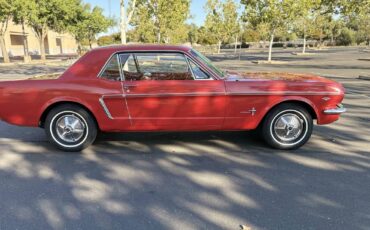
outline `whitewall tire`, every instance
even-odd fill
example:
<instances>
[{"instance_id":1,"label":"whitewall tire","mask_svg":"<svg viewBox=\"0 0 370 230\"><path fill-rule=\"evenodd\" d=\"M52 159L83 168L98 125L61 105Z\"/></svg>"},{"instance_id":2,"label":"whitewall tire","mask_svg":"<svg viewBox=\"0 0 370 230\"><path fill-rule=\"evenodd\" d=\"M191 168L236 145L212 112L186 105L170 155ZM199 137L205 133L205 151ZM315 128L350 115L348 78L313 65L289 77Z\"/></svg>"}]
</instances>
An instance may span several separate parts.
<instances>
[{"instance_id":1,"label":"whitewall tire","mask_svg":"<svg viewBox=\"0 0 370 230\"><path fill-rule=\"evenodd\" d=\"M58 148L64 151L75 152L80 151L86 148L91 145L94 141L97 135L97 126L95 121L89 112L77 105L71 104L65 104L56 107L51 110L48 114L45 121L45 128L46 134L51 143L55 144Z\"/></svg>"},{"instance_id":2,"label":"whitewall tire","mask_svg":"<svg viewBox=\"0 0 370 230\"><path fill-rule=\"evenodd\" d=\"M278 106L268 113L263 122L262 127L262 133L263 137L267 144L275 148L280 149L296 149L300 147L306 143L309 139L312 133L313 125L313 120L311 114L303 107L297 104L290 103L286 103Z\"/></svg>"}]
</instances>

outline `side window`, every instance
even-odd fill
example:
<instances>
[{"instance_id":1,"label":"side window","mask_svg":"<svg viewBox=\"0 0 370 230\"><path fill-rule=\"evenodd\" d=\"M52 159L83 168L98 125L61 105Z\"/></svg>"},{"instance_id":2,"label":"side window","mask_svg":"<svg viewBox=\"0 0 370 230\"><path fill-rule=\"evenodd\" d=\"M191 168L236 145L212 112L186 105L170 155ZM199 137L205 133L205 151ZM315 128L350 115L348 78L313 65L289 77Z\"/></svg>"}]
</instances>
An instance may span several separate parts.
<instances>
[{"instance_id":1,"label":"side window","mask_svg":"<svg viewBox=\"0 0 370 230\"><path fill-rule=\"evenodd\" d=\"M108 80L119 81L120 81L121 77L120 76L120 71L118 59L117 55L113 55L106 65L102 73L101 71L100 77Z\"/></svg>"},{"instance_id":2,"label":"side window","mask_svg":"<svg viewBox=\"0 0 370 230\"><path fill-rule=\"evenodd\" d=\"M193 80L191 73L184 55L176 53L136 53L135 55L138 66L137 72L141 74L140 80Z\"/></svg>"},{"instance_id":3,"label":"side window","mask_svg":"<svg viewBox=\"0 0 370 230\"><path fill-rule=\"evenodd\" d=\"M193 62L194 61L189 60L190 67L191 67L194 78L198 80L203 80L210 79L210 78L198 65Z\"/></svg>"},{"instance_id":4,"label":"side window","mask_svg":"<svg viewBox=\"0 0 370 230\"><path fill-rule=\"evenodd\" d=\"M120 57L120 61L122 65L122 70L125 82L126 81L132 81L141 80L143 76L138 70L134 55L132 54L121 54Z\"/></svg>"},{"instance_id":5,"label":"side window","mask_svg":"<svg viewBox=\"0 0 370 230\"><path fill-rule=\"evenodd\" d=\"M124 63L122 68L123 70L123 71L132 73L136 73L138 72L135 61L133 55L129 55L124 62L123 60L122 62L122 57L121 59L121 63Z\"/></svg>"}]
</instances>

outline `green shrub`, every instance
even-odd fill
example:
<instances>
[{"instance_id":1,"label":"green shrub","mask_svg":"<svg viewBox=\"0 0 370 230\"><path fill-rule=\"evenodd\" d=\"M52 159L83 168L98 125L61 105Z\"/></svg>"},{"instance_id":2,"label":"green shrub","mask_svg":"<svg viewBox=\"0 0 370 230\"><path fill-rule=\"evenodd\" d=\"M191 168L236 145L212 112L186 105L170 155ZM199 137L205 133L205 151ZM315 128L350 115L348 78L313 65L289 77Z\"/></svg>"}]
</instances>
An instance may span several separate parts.
<instances>
[{"instance_id":1,"label":"green shrub","mask_svg":"<svg viewBox=\"0 0 370 230\"><path fill-rule=\"evenodd\" d=\"M347 46L355 43L355 38L354 31L351 30L347 28L343 28L341 32L337 38L337 45Z\"/></svg>"}]
</instances>

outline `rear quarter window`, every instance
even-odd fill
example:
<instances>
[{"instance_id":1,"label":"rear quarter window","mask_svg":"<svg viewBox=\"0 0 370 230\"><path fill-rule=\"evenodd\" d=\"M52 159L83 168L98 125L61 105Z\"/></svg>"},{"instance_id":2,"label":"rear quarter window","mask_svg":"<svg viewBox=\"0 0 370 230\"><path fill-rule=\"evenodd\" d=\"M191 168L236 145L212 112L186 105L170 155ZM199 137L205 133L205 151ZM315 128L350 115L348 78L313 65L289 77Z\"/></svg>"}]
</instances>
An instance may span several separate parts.
<instances>
[{"instance_id":1,"label":"rear quarter window","mask_svg":"<svg viewBox=\"0 0 370 230\"><path fill-rule=\"evenodd\" d=\"M120 81L121 77L120 72L119 62L118 59L118 55L116 54L117 55L113 55L104 67L103 70L100 75L100 78L107 79L107 80Z\"/></svg>"}]
</instances>

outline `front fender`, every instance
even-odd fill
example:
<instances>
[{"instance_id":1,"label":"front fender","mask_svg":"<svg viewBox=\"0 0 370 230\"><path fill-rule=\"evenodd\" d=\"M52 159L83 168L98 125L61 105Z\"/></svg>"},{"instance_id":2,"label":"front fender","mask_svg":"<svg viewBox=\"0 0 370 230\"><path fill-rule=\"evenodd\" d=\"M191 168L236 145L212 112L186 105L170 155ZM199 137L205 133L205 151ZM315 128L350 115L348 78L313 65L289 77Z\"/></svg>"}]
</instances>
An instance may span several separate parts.
<instances>
[{"instance_id":1,"label":"front fender","mask_svg":"<svg viewBox=\"0 0 370 230\"><path fill-rule=\"evenodd\" d=\"M268 113L270 111L277 106L283 103L297 103L302 104L311 108L314 116L319 122L320 116L320 110L312 100L312 98L308 98L300 96L283 96L285 97L274 99L276 100L271 101L268 105L264 106L260 114L260 116L258 116L258 120L257 124L259 124Z\"/></svg>"}]
</instances>

